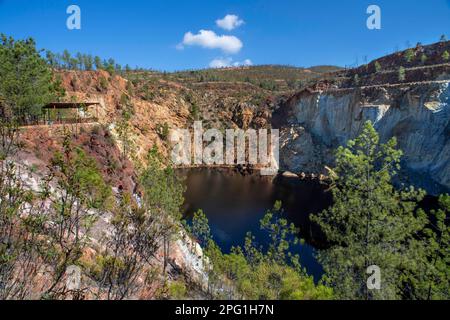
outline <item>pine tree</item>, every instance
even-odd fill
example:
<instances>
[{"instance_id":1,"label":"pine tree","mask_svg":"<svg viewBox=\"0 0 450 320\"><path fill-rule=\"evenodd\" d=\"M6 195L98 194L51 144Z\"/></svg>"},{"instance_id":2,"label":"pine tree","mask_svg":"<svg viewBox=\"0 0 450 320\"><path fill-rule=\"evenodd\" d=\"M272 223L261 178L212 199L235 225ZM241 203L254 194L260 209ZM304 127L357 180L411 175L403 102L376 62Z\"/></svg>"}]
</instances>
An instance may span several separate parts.
<instances>
[{"instance_id":1,"label":"pine tree","mask_svg":"<svg viewBox=\"0 0 450 320\"><path fill-rule=\"evenodd\" d=\"M149 274L149 262L156 253L159 247L162 236L163 227L160 223L158 216L154 215L148 209L144 203L137 203L133 201L133 196L125 190L118 195L117 204L113 210L114 216L111 222L114 231L109 237L105 237L104 250L96 257L95 262L87 268L91 277L98 283L96 296L100 299L103 298L110 300L117 300L130 299L138 292L143 289L154 279L147 278L145 282L139 280L142 274Z\"/></svg>"},{"instance_id":2,"label":"pine tree","mask_svg":"<svg viewBox=\"0 0 450 320\"><path fill-rule=\"evenodd\" d=\"M77 70L79 63L78 59L74 57L71 57L69 61L68 69L73 70Z\"/></svg>"},{"instance_id":3,"label":"pine tree","mask_svg":"<svg viewBox=\"0 0 450 320\"><path fill-rule=\"evenodd\" d=\"M375 63L375 72L380 72L382 68L381 65L377 60Z\"/></svg>"},{"instance_id":4,"label":"pine tree","mask_svg":"<svg viewBox=\"0 0 450 320\"><path fill-rule=\"evenodd\" d=\"M148 166L141 172L141 183L144 190L144 202L151 214L158 218L162 227L164 227L163 236L163 252L164 256L163 267L164 272L166 271L170 249L170 245L172 241L178 233L181 222L181 207L184 201L183 195L184 191L184 187L180 182L173 169L164 162L156 147L153 147L148 154L147 160Z\"/></svg>"},{"instance_id":5,"label":"pine tree","mask_svg":"<svg viewBox=\"0 0 450 320\"><path fill-rule=\"evenodd\" d=\"M203 247L207 247L207 246L212 238L210 228L208 222L208 220L205 214L202 210L197 210L199 211L195 212L192 220L191 232L197 239Z\"/></svg>"},{"instance_id":6,"label":"pine tree","mask_svg":"<svg viewBox=\"0 0 450 320\"><path fill-rule=\"evenodd\" d=\"M21 300L29 298L37 279L39 270L42 266L39 250L39 233L36 227L35 216L38 221L41 216L40 205L36 203L36 199L32 192L28 189L26 184L20 176L19 169L13 161L4 161L8 158L16 156L21 146L19 139L19 131L14 123L0 117L0 131L2 140L0 146L0 300ZM24 208L34 214L24 215Z\"/></svg>"},{"instance_id":7,"label":"pine tree","mask_svg":"<svg viewBox=\"0 0 450 320\"><path fill-rule=\"evenodd\" d=\"M318 258L325 270L328 278L328 284L332 286L339 298L350 299L391 299L398 298L402 290L402 267L412 261L412 253L416 243L415 236L422 229L427 221L423 212L415 210L417 202L423 198L424 193L411 188L398 191L392 186L391 178L400 168L401 151L397 150L395 137L384 144L380 144L378 135L371 123L367 122L358 138L348 142L347 147L340 147L336 154L336 168L330 172L334 181L333 194L334 206L312 217L321 228L327 238L330 248L319 252ZM367 267L377 265L382 271L381 290L369 290L367 284Z\"/></svg>"},{"instance_id":8,"label":"pine tree","mask_svg":"<svg viewBox=\"0 0 450 320\"><path fill-rule=\"evenodd\" d=\"M297 245L300 241L297 236L299 232L293 223L289 223L283 216L282 203L278 200L274 206L273 210L268 211L260 222L261 229L267 232L271 240L270 244L267 250L266 257L269 261L272 261L278 264L290 264L296 267L300 266L299 257L297 256L292 256L290 250L293 246Z\"/></svg>"},{"instance_id":9,"label":"pine tree","mask_svg":"<svg viewBox=\"0 0 450 320\"><path fill-rule=\"evenodd\" d=\"M408 63L412 62L415 57L415 53L413 49L410 49L406 50L404 57L407 63L408 61Z\"/></svg>"},{"instance_id":10,"label":"pine tree","mask_svg":"<svg viewBox=\"0 0 450 320\"><path fill-rule=\"evenodd\" d=\"M84 55L84 62L85 70L90 71L93 69L94 61L92 55L88 54L90 55Z\"/></svg>"},{"instance_id":11,"label":"pine tree","mask_svg":"<svg viewBox=\"0 0 450 320\"><path fill-rule=\"evenodd\" d=\"M52 72L45 59L42 58L39 52L36 48L34 40L30 39L16 41L12 38L1 34L0 39L0 113L4 117L14 117L22 121L27 121L41 114L41 107L53 100L57 99L59 91L55 84Z\"/></svg>"},{"instance_id":12,"label":"pine tree","mask_svg":"<svg viewBox=\"0 0 450 320\"><path fill-rule=\"evenodd\" d=\"M104 62L105 70L108 71L112 76L115 72L116 68L116 64L114 59L111 58L107 60L105 64Z\"/></svg>"},{"instance_id":13,"label":"pine tree","mask_svg":"<svg viewBox=\"0 0 450 320\"><path fill-rule=\"evenodd\" d=\"M46 52L46 58L48 63L52 68L56 68L57 66L56 55L50 51L48 49Z\"/></svg>"},{"instance_id":14,"label":"pine tree","mask_svg":"<svg viewBox=\"0 0 450 320\"><path fill-rule=\"evenodd\" d=\"M72 145L72 136L65 132L62 152L56 152L51 160L49 168L50 173L43 193L50 200L52 209L38 219L42 226L43 236L45 240L40 246L43 253L43 258L50 272L51 278L48 285L44 290L42 298L51 299L64 298L65 290L64 276L69 266L79 264L83 251L88 245L90 240L89 231L96 219L96 215L89 209L108 209L111 193L111 189L105 182L94 159L85 154L83 150ZM55 185L61 194L57 197L51 198L51 185ZM51 226L45 229L45 225Z\"/></svg>"},{"instance_id":15,"label":"pine tree","mask_svg":"<svg viewBox=\"0 0 450 320\"><path fill-rule=\"evenodd\" d=\"M76 55L76 68L74 69L83 70L84 68L84 55L82 53L78 52Z\"/></svg>"},{"instance_id":16,"label":"pine tree","mask_svg":"<svg viewBox=\"0 0 450 320\"><path fill-rule=\"evenodd\" d=\"M96 70L101 70L105 67L104 66L102 62L100 57L99 56L95 56L94 61L94 63Z\"/></svg>"},{"instance_id":17,"label":"pine tree","mask_svg":"<svg viewBox=\"0 0 450 320\"><path fill-rule=\"evenodd\" d=\"M298 230L283 217L281 202L276 202L273 210L269 210L260 222L260 227L269 234L270 242L266 250L256 244L255 239L250 233L246 237L244 246L233 248L230 254L223 254L210 235L206 237L208 244L204 247L208 262L212 264L211 268L208 273L209 287L212 298L270 300L285 300L330 299L334 296L332 289L322 284L315 285L312 277L308 276L305 271L301 269L298 256L290 254L292 247L300 242L297 236ZM206 216L200 214L194 223L199 226L202 234L206 235L208 229Z\"/></svg>"},{"instance_id":18,"label":"pine tree","mask_svg":"<svg viewBox=\"0 0 450 320\"><path fill-rule=\"evenodd\" d=\"M70 68L71 64L71 62L72 58L70 53L66 48L63 52L62 56L62 60L66 68Z\"/></svg>"},{"instance_id":19,"label":"pine tree","mask_svg":"<svg viewBox=\"0 0 450 320\"><path fill-rule=\"evenodd\" d=\"M446 300L450 299L450 289L448 285L450 282L450 253L449 249L450 245L450 228L447 222L450 212L450 196L446 194L440 196L439 201L440 209L432 211L432 218L430 222L430 227L425 230L425 233L428 238L426 249L428 257L427 273L428 277L427 282L428 288L426 298L427 300L436 299Z\"/></svg>"},{"instance_id":20,"label":"pine tree","mask_svg":"<svg viewBox=\"0 0 450 320\"><path fill-rule=\"evenodd\" d=\"M416 243L415 254L415 263L408 265L404 272L405 276L404 281L406 284L405 297L410 299L429 300L446 300L450 299L450 290L449 286L450 278L450 253L448 249L450 245L450 228L447 223L450 212L450 196L447 194L439 196L439 208L430 212L429 219L427 226L419 236L423 241Z\"/></svg>"},{"instance_id":21,"label":"pine tree","mask_svg":"<svg viewBox=\"0 0 450 320\"><path fill-rule=\"evenodd\" d=\"M133 146L133 141L130 136L131 136L132 129L130 123L131 118L132 114L128 105L123 105L124 110L122 111L122 115L117 123L116 130L120 141L122 145L122 159L125 159L131 155L133 150L134 144ZM127 101L124 102L127 103Z\"/></svg>"}]
</instances>

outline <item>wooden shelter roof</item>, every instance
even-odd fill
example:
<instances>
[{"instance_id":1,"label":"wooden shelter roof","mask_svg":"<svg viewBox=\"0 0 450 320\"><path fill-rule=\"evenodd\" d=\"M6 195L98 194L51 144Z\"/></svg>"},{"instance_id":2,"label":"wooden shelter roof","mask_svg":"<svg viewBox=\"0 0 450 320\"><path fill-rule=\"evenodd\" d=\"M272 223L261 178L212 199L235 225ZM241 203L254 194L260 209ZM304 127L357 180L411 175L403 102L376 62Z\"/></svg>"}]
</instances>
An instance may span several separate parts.
<instances>
[{"instance_id":1,"label":"wooden shelter roof","mask_svg":"<svg viewBox=\"0 0 450 320\"><path fill-rule=\"evenodd\" d=\"M96 102L53 102L44 106L43 109L77 109L94 105L98 105L100 103Z\"/></svg>"}]
</instances>

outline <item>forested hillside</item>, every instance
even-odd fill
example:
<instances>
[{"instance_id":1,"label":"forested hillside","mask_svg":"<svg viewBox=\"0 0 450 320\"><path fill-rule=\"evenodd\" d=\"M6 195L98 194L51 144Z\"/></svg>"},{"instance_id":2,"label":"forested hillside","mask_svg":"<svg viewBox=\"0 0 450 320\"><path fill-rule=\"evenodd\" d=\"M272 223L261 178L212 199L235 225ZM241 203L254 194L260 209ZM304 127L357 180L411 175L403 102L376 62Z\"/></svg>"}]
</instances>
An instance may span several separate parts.
<instances>
[{"instance_id":1,"label":"forested hillside","mask_svg":"<svg viewBox=\"0 0 450 320\"><path fill-rule=\"evenodd\" d=\"M411 150L405 155L398 144L418 137L412 134L406 138L402 133L392 136L377 131L382 117L372 110L380 105L403 109L386 98L369 101L364 112L353 114L330 110L325 102L338 101L333 107L347 105L345 101L359 101L366 85L411 85L408 81L433 82L433 86L448 80L447 42L380 59L352 71L326 66L305 69L280 66L261 66L168 73L122 68L113 61L65 52L61 55L39 52L33 39L17 40L2 35L0 43L0 299L250 299L259 300L348 299L367 300L378 299L449 300L449 225L450 197L446 194L439 195L432 206L423 205L426 192L412 184L396 184L395 180ZM312 151L317 166L326 172L326 187L334 202L329 208L309 217L326 239L317 255L326 275L317 282L305 270L299 255L293 253L304 240L298 228L287 220L279 201L266 213L259 226L270 240L263 247L249 231L242 245L224 253L212 235L207 215L200 209L188 225L182 214L184 187L170 161L169 131L174 128L188 128L196 120L203 120L205 128L270 128L281 125L286 138L281 150L296 179L311 161L303 161L304 132L308 133L310 146L326 146ZM83 103L92 102L98 105L97 116L88 122L77 121L65 122L54 106L57 118L46 118L45 122L36 122L48 104L55 106L56 102L75 103L77 117L89 115ZM433 119L449 106L431 88L434 105L424 98L419 106L424 119ZM368 270L375 266L382 271L381 287L373 291L367 284ZM443 117L423 127L442 129ZM352 130L333 121L345 116ZM358 92L350 99L341 93L349 88ZM400 66L395 80L391 75L393 66ZM327 98L328 94L343 98L344 102ZM442 152L440 161L450 160ZM314 111L324 107L318 118ZM79 276L73 285L73 271ZM417 59L422 51L428 58ZM415 133L421 128L415 122ZM408 95L405 101L415 101Z\"/></svg>"}]
</instances>

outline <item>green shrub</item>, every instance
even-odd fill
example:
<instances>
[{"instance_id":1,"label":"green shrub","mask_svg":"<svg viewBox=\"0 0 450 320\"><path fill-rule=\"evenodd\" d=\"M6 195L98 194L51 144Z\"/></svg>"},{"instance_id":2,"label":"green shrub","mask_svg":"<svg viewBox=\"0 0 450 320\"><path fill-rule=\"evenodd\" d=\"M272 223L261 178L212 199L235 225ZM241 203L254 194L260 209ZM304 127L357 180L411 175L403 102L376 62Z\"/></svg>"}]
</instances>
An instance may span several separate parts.
<instances>
[{"instance_id":1,"label":"green shrub","mask_svg":"<svg viewBox=\"0 0 450 320\"><path fill-rule=\"evenodd\" d=\"M126 106L128 104L129 100L129 98L127 94L123 93L122 94L120 100L121 107L122 106Z\"/></svg>"},{"instance_id":2,"label":"green shrub","mask_svg":"<svg viewBox=\"0 0 450 320\"><path fill-rule=\"evenodd\" d=\"M108 82L106 78L102 77L100 77L99 82L100 87L103 91L107 90L108 86Z\"/></svg>"},{"instance_id":3,"label":"green shrub","mask_svg":"<svg viewBox=\"0 0 450 320\"><path fill-rule=\"evenodd\" d=\"M165 140L166 141L168 139L170 130L169 126L167 122L163 123L165 124L158 124L157 127L157 132L161 139Z\"/></svg>"},{"instance_id":4,"label":"green shrub","mask_svg":"<svg viewBox=\"0 0 450 320\"><path fill-rule=\"evenodd\" d=\"M414 53L413 49L408 49L405 53L404 57L407 62L412 62L415 57L415 51Z\"/></svg>"},{"instance_id":5,"label":"green shrub","mask_svg":"<svg viewBox=\"0 0 450 320\"><path fill-rule=\"evenodd\" d=\"M450 58L450 55L448 51L444 51L443 56L442 54L442 59L447 62Z\"/></svg>"},{"instance_id":6,"label":"green shrub","mask_svg":"<svg viewBox=\"0 0 450 320\"><path fill-rule=\"evenodd\" d=\"M399 82L400 81L404 81L406 78L406 71L404 67L400 67L398 73Z\"/></svg>"},{"instance_id":7,"label":"green shrub","mask_svg":"<svg viewBox=\"0 0 450 320\"><path fill-rule=\"evenodd\" d=\"M196 121L197 120L199 119L199 115L200 111L198 105L194 102L192 102L191 109L191 111L190 109L192 119Z\"/></svg>"},{"instance_id":8,"label":"green shrub","mask_svg":"<svg viewBox=\"0 0 450 320\"><path fill-rule=\"evenodd\" d=\"M425 64L428 58L427 57L425 54L422 54L421 57L421 63L424 64Z\"/></svg>"},{"instance_id":9,"label":"green shrub","mask_svg":"<svg viewBox=\"0 0 450 320\"><path fill-rule=\"evenodd\" d=\"M169 297L172 299L177 300L181 300L185 298L187 293L187 289L185 283L181 281L173 281L175 282L171 282L168 286Z\"/></svg>"}]
</instances>

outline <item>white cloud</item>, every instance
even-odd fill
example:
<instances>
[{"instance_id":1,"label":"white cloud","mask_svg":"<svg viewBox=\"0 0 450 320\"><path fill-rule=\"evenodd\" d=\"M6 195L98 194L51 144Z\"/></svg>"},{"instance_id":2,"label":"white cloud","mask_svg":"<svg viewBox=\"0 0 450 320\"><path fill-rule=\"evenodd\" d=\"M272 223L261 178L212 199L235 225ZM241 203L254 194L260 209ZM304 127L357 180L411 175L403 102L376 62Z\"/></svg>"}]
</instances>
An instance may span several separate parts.
<instances>
[{"instance_id":1,"label":"white cloud","mask_svg":"<svg viewBox=\"0 0 450 320\"><path fill-rule=\"evenodd\" d=\"M213 60L209 63L209 67L212 68L225 68L230 67L249 66L253 65L252 61L249 59L245 59L244 61L240 62L239 61L233 62L233 59L229 57L225 58L217 58Z\"/></svg>"},{"instance_id":2,"label":"white cloud","mask_svg":"<svg viewBox=\"0 0 450 320\"><path fill-rule=\"evenodd\" d=\"M220 49L226 53L233 54L239 52L243 46L243 44L240 39L234 36L218 35L214 32L209 30L200 30L199 34L193 34L189 32L185 34L182 44L177 46L178 49L181 49L185 46L192 45L192 46L196 45L204 48L213 49Z\"/></svg>"},{"instance_id":3,"label":"white cloud","mask_svg":"<svg viewBox=\"0 0 450 320\"><path fill-rule=\"evenodd\" d=\"M230 31L244 24L244 21L241 19L236 15L232 15L228 14L222 19L220 19L216 20L216 22L217 26L223 29Z\"/></svg>"},{"instance_id":4,"label":"white cloud","mask_svg":"<svg viewBox=\"0 0 450 320\"><path fill-rule=\"evenodd\" d=\"M221 68L230 67L232 63L232 59L230 58L216 58L209 63L209 67L212 68Z\"/></svg>"},{"instance_id":5,"label":"white cloud","mask_svg":"<svg viewBox=\"0 0 450 320\"><path fill-rule=\"evenodd\" d=\"M233 63L233 66L237 67L242 66L252 66L253 64L251 60L249 59L245 59L244 61L240 62L238 61Z\"/></svg>"}]
</instances>

